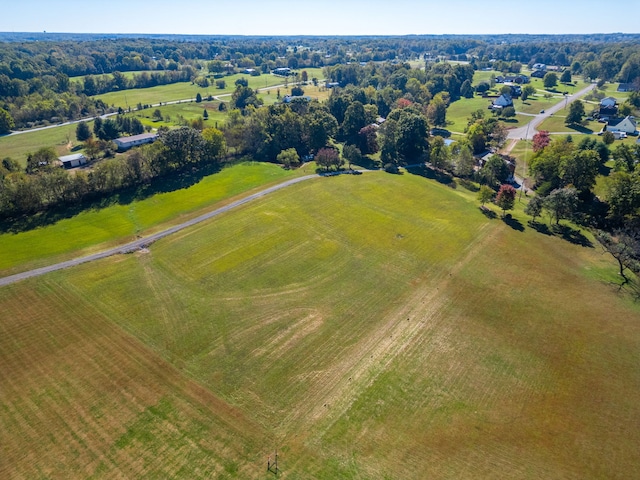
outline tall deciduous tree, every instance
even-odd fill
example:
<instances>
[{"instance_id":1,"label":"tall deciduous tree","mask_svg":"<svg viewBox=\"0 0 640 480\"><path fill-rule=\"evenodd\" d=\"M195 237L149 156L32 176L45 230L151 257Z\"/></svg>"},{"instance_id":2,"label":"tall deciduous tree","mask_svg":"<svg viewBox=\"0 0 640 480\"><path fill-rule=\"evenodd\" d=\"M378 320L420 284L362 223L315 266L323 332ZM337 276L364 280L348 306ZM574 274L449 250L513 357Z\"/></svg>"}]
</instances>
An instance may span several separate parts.
<instances>
[{"instance_id":1,"label":"tall deciduous tree","mask_svg":"<svg viewBox=\"0 0 640 480\"><path fill-rule=\"evenodd\" d=\"M402 160L407 161L418 160L428 160L429 154L428 132L426 119L422 115L405 111L403 111L398 122L396 134L396 146L398 154Z\"/></svg>"},{"instance_id":2,"label":"tall deciduous tree","mask_svg":"<svg viewBox=\"0 0 640 480\"><path fill-rule=\"evenodd\" d=\"M344 115L344 121L342 125L342 132L346 142L350 144L358 144L358 134L362 128L366 126L366 115L364 107L362 103L358 101L353 101L347 108Z\"/></svg>"},{"instance_id":3,"label":"tall deciduous tree","mask_svg":"<svg viewBox=\"0 0 640 480\"><path fill-rule=\"evenodd\" d=\"M585 111L583 101L578 100L571 103L569 107L569 113L565 120L565 125L571 125L573 124L578 125L582 123L582 120L585 114Z\"/></svg>"},{"instance_id":4,"label":"tall deciduous tree","mask_svg":"<svg viewBox=\"0 0 640 480\"><path fill-rule=\"evenodd\" d=\"M555 219L555 223L559 224L560 220L571 218L578 204L578 197L577 192L574 188L568 187L554 190L545 198L544 205L544 209L549 213L551 220Z\"/></svg>"},{"instance_id":5,"label":"tall deciduous tree","mask_svg":"<svg viewBox=\"0 0 640 480\"><path fill-rule=\"evenodd\" d=\"M489 187L485 185L482 185L479 190L478 193L478 199L481 203L482 207L486 203L491 201L495 193L495 191Z\"/></svg>"},{"instance_id":6,"label":"tall deciduous tree","mask_svg":"<svg viewBox=\"0 0 640 480\"><path fill-rule=\"evenodd\" d=\"M15 126L14 120L8 111L4 110L5 109L0 108L0 134L5 134L10 133L11 129Z\"/></svg>"},{"instance_id":7,"label":"tall deciduous tree","mask_svg":"<svg viewBox=\"0 0 640 480\"><path fill-rule=\"evenodd\" d=\"M544 197L537 195L529 200L529 202L525 208L524 211L525 214L532 216L534 223L536 218L542 214L544 203Z\"/></svg>"},{"instance_id":8,"label":"tall deciduous tree","mask_svg":"<svg viewBox=\"0 0 640 480\"><path fill-rule=\"evenodd\" d=\"M500 188L496 197L496 205L503 210L503 217L507 210L512 210L515 204L516 192L515 188L512 186L507 184L503 184Z\"/></svg>"},{"instance_id":9,"label":"tall deciduous tree","mask_svg":"<svg viewBox=\"0 0 640 480\"><path fill-rule=\"evenodd\" d=\"M325 168L327 171L331 167L339 168L343 163L343 161L339 154L338 150L334 148L322 148L316 153L315 160L318 165Z\"/></svg>"},{"instance_id":10,"label":"tall deciduous tree","mask_svg":"<svg viewBox=\"0 0 640 480\"><path fill-rule=\"evenodd\" d=\"M282 151L277 155L277 161L282 164L287 168L292 168L296 167L300 165L300 158L297 152L294 148L290 148Z\"/></svg>"},{"instance_id":11,"label":"tall deciduous tree","mask_svg":"<svg viewBox=\"0 0 640 480\"><path fill-rule=\"evenodd\" d=\"M550 131L542 130L534 135L533 140L533 149L534 153L540 152L546 147L548 146L551 141L551 138L549 132Z\"/></svg>"},{"instance_id":12,"label":"tall deciduous tree","mask_svg":"<svg viewBox=\"0 0 640 480\"><path fill-rule=\"evenodd\" d=\"M545 89L550 89L556 86L558 82L558 78L556 73L552 72L548 72L544 77L543 82Z\"/></svg>"}]
</instances>

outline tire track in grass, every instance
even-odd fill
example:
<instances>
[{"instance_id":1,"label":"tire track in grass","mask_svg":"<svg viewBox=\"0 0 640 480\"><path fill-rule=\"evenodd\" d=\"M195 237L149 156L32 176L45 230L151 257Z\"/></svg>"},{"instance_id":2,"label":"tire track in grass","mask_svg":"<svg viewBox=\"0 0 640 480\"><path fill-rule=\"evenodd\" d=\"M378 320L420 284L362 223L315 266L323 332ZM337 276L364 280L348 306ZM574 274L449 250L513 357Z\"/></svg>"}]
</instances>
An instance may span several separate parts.
<instances>
[{"instance_id":1,"label":"tire track in grass","mask_svg":"<svg viewBox=\"0 0 640 480\"><path fill-rule=\"evenodd\" d=\"M438 326L440 314L452 301L446 293L448 285L459 271L466 265L479 249L491 242L498 229L485 228L490 224L482 224L474 241L467 246L462 258L449 270L444 269L434 278L403 301L394 312L387 315L387 320L357 343L350 352L343 355L343 359L331 366L329 370L315 372L314 384L305 399L305 404L293 409L289 415L283 419L281 431L314 432L313 440L318 441L347 411L361 394L376 381L379 375L385 371L394 359L408 349L413 342L426 330L433 331Z\"/></svg>"}]
</instances>

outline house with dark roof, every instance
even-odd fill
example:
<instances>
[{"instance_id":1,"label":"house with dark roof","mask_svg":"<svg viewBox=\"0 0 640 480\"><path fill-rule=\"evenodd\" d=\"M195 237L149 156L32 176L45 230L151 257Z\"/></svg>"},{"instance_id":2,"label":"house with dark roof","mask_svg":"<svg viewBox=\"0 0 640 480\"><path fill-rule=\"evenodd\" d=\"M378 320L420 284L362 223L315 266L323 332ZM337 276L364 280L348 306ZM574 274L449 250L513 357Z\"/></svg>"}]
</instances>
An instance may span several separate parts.
<instances>
[{"instance_id":1,"label":"house with dark roof","mask_svg":"<svg viewBox=\"0 0 640 480\"><path fill-rule=\"evenodd\" d=\"M620 83L617 89L618 92L627 92L640 91L640 82L635 82L637 83Z\"/></svg>"},{"instance_id":2,"label":"house with dark roof","mask_svg":"<svg viewBox=\"0 0 640 480\"><path fill-rule=\"evenodd\" d=\"M600 116L613 116L617 115L618 111L617 100L613 97L606 97L600 101L599 108L599 112Z\"/></svg>"},{"instance_id":3,"label":"house with dark roof","mask_svg":"<svg viewBox=\"0 0 640 480\"><path fill-rule=\"evenodd\" d=\"M119 151L124 151L129 149L133 147L149 143L153 143L159 136L155 133L145 133L137 135L122 137L118 138L114 140L117 146Z\"/></svg>"}]
</instances>

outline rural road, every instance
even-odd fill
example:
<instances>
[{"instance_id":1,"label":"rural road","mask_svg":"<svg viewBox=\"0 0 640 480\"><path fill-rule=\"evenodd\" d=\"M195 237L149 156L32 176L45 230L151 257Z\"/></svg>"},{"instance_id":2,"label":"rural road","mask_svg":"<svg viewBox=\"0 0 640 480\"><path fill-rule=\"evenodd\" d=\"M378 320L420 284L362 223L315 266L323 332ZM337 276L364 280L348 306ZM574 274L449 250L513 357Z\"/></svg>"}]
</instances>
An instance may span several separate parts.
<instances>
[{"instance_id":1,"label":"rural road","mask_svg":"<svg viewBox=\"0 0 640 480\"><path fill-rule=\"evenodd\" d=\"M82 122L86 122L94 120L99 117L104 119L118 114L118 112L112 112L106 114L74 120L52 125L24 130L14 131L6 135L0 136L0 138L11 136L18 135L40 131L55 128L76 124ZM162 102L150 105L149 108L182 103L194 102L196 98L188 98L190 99L174 100L175 101ZM276 89L285 87L285 84L282 84L259 88L256 89L262 91ZM222 97L228 97L232 96L232 93L226 93L218 95L213 95L212 97L217 100ZM324 79L318 81L324 81Z\"/></svg>"},{"instance_id":2,"label":"rural road","mask_svg":"<svg viewBox=\"0 0 640 480\"><path fill-rule=\"evenodd\" d=\"M545 113L536 115L529 123L521 127L509 131L508 135L508 139L515 140L527 139L531 140L537 132L536 128L545 120L562 109L569 104L585 95L595 88L595 84L592 84L587 87L566 98L555 105L547 109Z\"/></svg>"},{"instance_id":3,"label":"rural road","mask_svg":"<svg viewBox=\"0 0 640 480\"><path fill-rule=\"evenodd\" d=\"M160 239L184 229L217 216L245 204L292 185L314 178L323 177L320 173L294 178L255 193L175 226L149 236L127 243L123 245L87 256L73 259L59 263L0 278L0 286L5 286L29 278L64 269L118 254L132 253L143 248Z\"/></svg>"}]
</instances>

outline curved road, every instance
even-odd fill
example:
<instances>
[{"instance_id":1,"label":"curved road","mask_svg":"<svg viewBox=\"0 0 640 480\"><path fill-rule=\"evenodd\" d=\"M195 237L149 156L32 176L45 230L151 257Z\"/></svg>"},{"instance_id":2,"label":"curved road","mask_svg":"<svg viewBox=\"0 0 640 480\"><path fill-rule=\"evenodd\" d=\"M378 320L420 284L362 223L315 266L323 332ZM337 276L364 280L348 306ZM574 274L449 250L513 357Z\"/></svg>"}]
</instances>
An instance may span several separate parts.
<instances>
[{"instance_id":1,"label":"curved road","mask_svg":"<svg viewBox=\"0 0 640 480\"><path fill-rule=\"evenodd\" d=\"M314 178L322 177L322 174L313 174L291 179L279 184L265 189L182 223L152 235L125 244L114 248L83 257L78 258L1 278L0 279L0 286L4 286L29 278L42 275L51 272L64 269L103 258L118 254L131 253L146 247L152 243L160 239L184 229L210 219L221 214L286 187Z\"/></svg>"}]
</instances>

